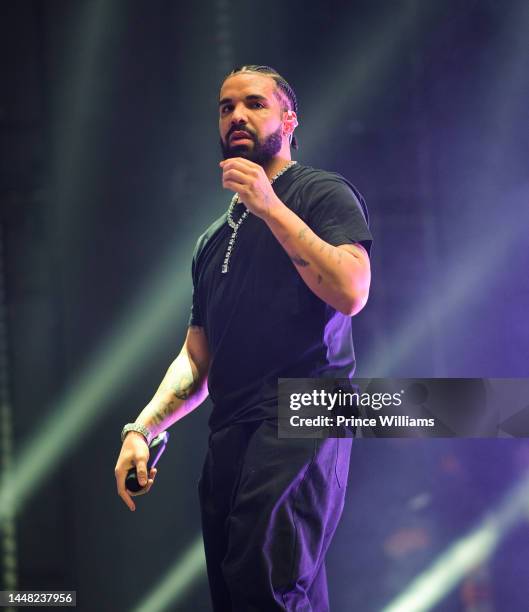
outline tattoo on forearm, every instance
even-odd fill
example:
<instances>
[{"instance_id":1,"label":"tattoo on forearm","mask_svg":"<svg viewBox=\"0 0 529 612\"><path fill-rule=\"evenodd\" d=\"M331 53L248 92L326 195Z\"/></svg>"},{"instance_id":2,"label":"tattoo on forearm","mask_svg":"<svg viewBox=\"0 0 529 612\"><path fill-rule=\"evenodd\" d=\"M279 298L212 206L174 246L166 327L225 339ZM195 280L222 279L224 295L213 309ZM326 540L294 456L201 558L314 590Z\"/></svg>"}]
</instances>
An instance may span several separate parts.
<instances>
[{"instance_id":1,"label":"tattoo on forearm","mask_svg":"<svg viewBox=\"0 0 529 612\"><path fill-rule=\"evenodd\" d=\"M164 396L168 389L171 393L169 399L163 399L157 404L157 408L151 416L152 423L157 426L161 423L175 411L181 401L188 399L196 389L197 380L193 374L193 370L186 356L180 355L173 364L172 371L168 375L171 377L163 383L161 388Z\"/></svg>"},{"instance_id":2,"label":"tattoo on forearm","mask_svg":"<svg viewBox=\"0 0 529 612\"><path fill-rule=\"evenodd\" d=\"M187 399L190 395L193 389L194 383L192 372L182 374L174 383L170 385L170 388L173 392L176 398L183 400Z\"/></svg>"},{"instance_id":3,"label":"tattoo on forearm","mask_svg":"<svg viewBox=\"0 0 529 612\"><path fill-rule=\"evenodd\" d=\"M160 404L158 408L151 418L151 422L156 426L163 422L173 411L175 402L172 400L170 400L161 404Z\"/></svg>"},{"instance_id":4,"label":"tattoo on forearm","mask_svg":"<svg viewBox=\"0 0 529 612\"><path fill-rule=\"evenodd\" d=\"M298 236L298 240L303 241L307 239L307 238L306 234L309 229L308 227L304 227L299 231ZM311 246L315 243L317 237L313 236L309 239L308 243L310 247Z\"/></svg>"},{"instance_id":5,"label":"tattoo on forearm","mask_svg":"<svg viewBox=\"0 0 529 612\"><path fill-rule=\"evenodd\" d=\"M320 274L318 274L317 281L318 284L321 284L322 280L322 275Z\"/></svg>"},{"instance_id":6,"label":"tattoo on forearm","mask_svg":"<svg viewBox=\"0 0 529 612\"><path fill-rule=\"evenodd\" d=\"M291 259L293 263L297 266L302 267L306 267L310 265L310 263L302 258L296 255L294 255Z\"/></svg>"}]
</instances>

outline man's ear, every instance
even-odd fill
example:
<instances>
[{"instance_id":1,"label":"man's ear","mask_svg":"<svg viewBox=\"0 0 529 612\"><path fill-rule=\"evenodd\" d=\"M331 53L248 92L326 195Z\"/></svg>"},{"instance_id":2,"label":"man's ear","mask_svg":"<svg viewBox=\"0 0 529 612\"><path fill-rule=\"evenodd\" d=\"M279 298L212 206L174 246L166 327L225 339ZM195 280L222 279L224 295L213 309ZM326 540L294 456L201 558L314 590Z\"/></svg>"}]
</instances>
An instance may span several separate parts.
<instances>
[{"instance_id":1,"label":"man's ear","mask_svg":"<svg viewBox=\"0 0 529 612\"><path fill-rule=\"evenodd\" d=\"M298 124L296 112L289 110L284 112L283 119L283 134L292 135L294 131Z\"/></svg>"}]
</instances>

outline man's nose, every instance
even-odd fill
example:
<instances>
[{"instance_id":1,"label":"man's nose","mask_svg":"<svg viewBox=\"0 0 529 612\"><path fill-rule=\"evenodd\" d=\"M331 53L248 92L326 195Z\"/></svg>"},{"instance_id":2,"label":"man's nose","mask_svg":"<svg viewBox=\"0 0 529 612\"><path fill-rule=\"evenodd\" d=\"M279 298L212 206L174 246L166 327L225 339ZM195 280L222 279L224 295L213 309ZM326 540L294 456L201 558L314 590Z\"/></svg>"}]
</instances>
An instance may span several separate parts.
<instances>
[{"instance_id":1,"label":"man's nose","mask_svg":"<svg viewBox=\"0 0 529 612\"><path fill-rule=\"evenodd\" d=\"M244 105L237 105L233 110L231 120L232 127L233 126L241 124L245 124L247 121L246 109L245 109Z\"/></svg>"}]
</instances>

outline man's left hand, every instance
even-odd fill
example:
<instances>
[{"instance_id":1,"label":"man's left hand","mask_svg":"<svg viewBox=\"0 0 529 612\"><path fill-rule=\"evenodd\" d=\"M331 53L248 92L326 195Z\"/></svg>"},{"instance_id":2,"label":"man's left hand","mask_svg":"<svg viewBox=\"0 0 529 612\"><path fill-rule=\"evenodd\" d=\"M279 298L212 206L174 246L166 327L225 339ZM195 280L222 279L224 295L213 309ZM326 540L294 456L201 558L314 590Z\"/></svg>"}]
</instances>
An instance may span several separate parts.
<instances>
[{"instance_id":1,"label":"man's left hand","mask_svg":"<svg viewBox=\"0 0 529 612\"><path fill-rule=\"evenodd\" d=\"M272 209L283 204L277 197L267 176L262 166L243 158L231 158L221 161L220 165L223 171L222 183L224 188L229 189L239 194L240 199L251 212L264 220L271 213Z\"/></svg>"}]
</instances>

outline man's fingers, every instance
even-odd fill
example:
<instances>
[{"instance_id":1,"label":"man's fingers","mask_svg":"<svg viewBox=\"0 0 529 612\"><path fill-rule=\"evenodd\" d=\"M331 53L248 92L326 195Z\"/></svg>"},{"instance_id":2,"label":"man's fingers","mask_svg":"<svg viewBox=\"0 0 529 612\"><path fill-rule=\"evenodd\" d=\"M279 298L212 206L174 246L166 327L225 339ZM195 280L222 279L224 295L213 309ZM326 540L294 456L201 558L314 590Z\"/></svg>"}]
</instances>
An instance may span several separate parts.
<instances>
[{"instance_id":1,"label":"man's fingers","mask_svg":"<svg viewBox=\"0 0 529 612\"><path fill-rule=\"evenodd\" d=\"M223 181L231 180L238 183L245 184L248 179L247 175L239 170L233 169L229 169L231 170L226 170L223 174Z\"/></svg>"},{"instance_id":2,"label":"man's fingers","mask_svg":"<svg viewBox=\"0 0 529 612\"><path fill-rule=\"evenodd\" d=\"M150 488L151 488L153 483L156 476L157 471L156 468L151 468L149 476L150 476L147 482L147 485L143 487L140 491L134 492L132 492L128 493L132 496L136 496L143 495L149 492Z\"/></svg>"},{"instance_id":3,"label":"man's fingers","mask_svg":"<svg viewBox=\"0 0 529 612\"><path fill-rule=\"evenodd\" d=\"M117 484L117 492L123 501L131 511L135 511L136 506L132 498L134 496L142 495L148 492L152 486L157 472L156 468L150 468L149 477L147 480L146 463L139 462L137 468L138 479L143 488L137 492L130 492L125 486L125 479L126 473L122 470L116 470L115 473ZM143 485L140 479L140 475L142 472L144 479Z\"/></svg>"},{"instance_id":4,"label":"man's fingers","mask_svg":"<svg viewBox=\"0 0 529 612\"><path fill-rule=\"evenodd\" d=\"M135 505L131 497L127 492L125 489L120 495L120 496L131 511L135 511Z\"/></svg>"},{"instance_id":5,"label":"man's fingers","mask_svg":"<svg viewBox=\"0 0 529 612\"><path fill-rule=\"evenodd\" d=\"M261 167L253 162L244 158L228 158L230 159L223 160L218 164L222 168L227 165L230 167L237 167L246 171L252 171L258 173Z\"/></svg>"},{"instance_id":6,"label":"man's fingers","mask_svg":"<svg viewBox=\"0 0 529 612\"><path fill-rule=\"evenodd\" d=\"M126 488L126 478L130 469L135 467L138 482L143 491L146 491L149 480L147 473L147 462L149 458L149 453L144 451L144 444L139 444L134 439L130 439L128 447L122 446L122 450L115 467L115 474L118 494L131 511L135 511L136 506L132 498L134 494Z\"/></svg>"},{"instance_id":7,"label":"man's fingers","mask_svg":"<svg viewBox=\"0 0 529 612\"><path fill-rule=\"evenodd\" d=\"M143 488L136 492L131 492L130 495L133 496L140 496L145 494L148 493L154 481L153 479L148 479L147 484L147 485L143 487Z\"/></svg>"},{"instance_id":8,"label":"man's fingers","mask_svg":"<svg viewBox=\"0 0 529 612\"><path fill-rule=\"evenodd\" d=\"M115 468L115 473L117 488L117 492L119 496L123 499L124 503L128 506L131 511L135 511L135 505L132 500L125 487L125 479L126 473L123 469Z\"/></svg>"},{"instance_id":9,"label":"man's fingers","mask_svg":"<svg viewBox=\"0 0 529 612\"><path fill-rule=\"evenodd\" d=\"M136 468L137 478L140 485L140 486L144 487L147 483L148 478L147 477L147 469L146 462L143 460L137 462Z\"/></svg>"},{"instance_id":10,"label":"man's fingers","mask_svg":"<svg viewBox=\"0 0 529 612\"><path fill-rule=\"evenodd\" d=\"M124 484L124 480L123 483L119 482L118 483L118 494L130 510L133 511L135 510L135 505L129 493L125 487Z\"/></svg>"}]
</instances>

